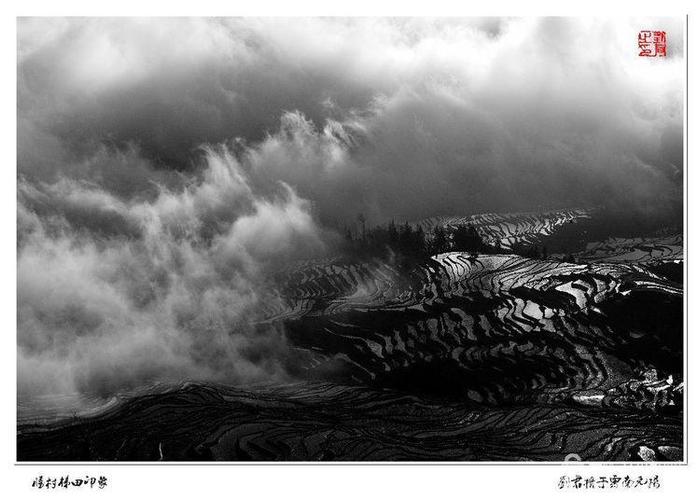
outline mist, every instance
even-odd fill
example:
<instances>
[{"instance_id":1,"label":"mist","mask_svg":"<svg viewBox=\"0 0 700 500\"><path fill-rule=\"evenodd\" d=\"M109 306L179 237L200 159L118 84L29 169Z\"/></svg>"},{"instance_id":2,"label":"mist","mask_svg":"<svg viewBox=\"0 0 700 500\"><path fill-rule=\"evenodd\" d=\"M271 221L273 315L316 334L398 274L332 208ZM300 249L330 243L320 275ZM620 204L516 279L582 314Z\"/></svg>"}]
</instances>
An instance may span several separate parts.
<instances>
[{"instance_id":1,"label":"mist","mask_svg":"<svg viewBox=\"0 0 700 500\"><path fill-rule=\"evenodd\" d=\"M270 274L285 263L325 254L339 230L363 212L371 223L452 214L606 205L661 211L682 202L683 19L179 19L23 19L18 20L18 374L20 394L81 392L107 394L144 383L192 378L238 383L290 379L285 332L250 328ZM640 24L668 31L668 58L639 58L636 37Z\"/></svg>"}]
</instances>

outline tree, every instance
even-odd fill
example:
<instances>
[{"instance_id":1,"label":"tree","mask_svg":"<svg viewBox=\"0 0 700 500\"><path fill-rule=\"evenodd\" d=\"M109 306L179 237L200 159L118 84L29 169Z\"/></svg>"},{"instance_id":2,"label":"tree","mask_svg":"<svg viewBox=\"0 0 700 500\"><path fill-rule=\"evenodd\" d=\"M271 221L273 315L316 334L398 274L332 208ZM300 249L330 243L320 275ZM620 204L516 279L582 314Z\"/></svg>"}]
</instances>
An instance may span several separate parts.
<instances>
[{"instance_id":1,"label":"tree","mask_svg":"<svg viewBox=\"0 0 700 500\"><path fill-rule=\"evenodd\" d=\"M483 244L481 237L472 225L460 225L453 230L452 239L455 250L476 253L481 251Z\"/></svg>"},{"instance_id":2,"label":"tree","mask_svg":"<svg viewBox=\"0 0 700 500\"><path fill-rule=\"evenodd\" d=\"M414 233L413 240L413 252L417 255L421 255L425 254L426 248L426 243L425 234L421 226L419 226Z\"/></svg>"},{"instance_id":3,"label":"tree","mask_svg":"<svg viewBox=\"0 0 700 500\"><path fill-rule=\"evenodd\" d=\"M366 219L364 215L365 214L360 213L356 216L360 224L361 228L362 239L364 240L366 237L366 228L365 223L366 225Z\"/></svg>"},{"instance_id":4,"label":"tree","mask_svg":"<svg viewBox=\"0 0 700 500\"><path fill-rule=\"evenodd\" d=\"M399 240L399 233L396 225L393 219L387 226L387 237L388 243L392 248L396 248Z\"/></svg>"},{"instance_id":5,"label":"tree","mask_svg":"<svg viewBox=\"0 0 700 500\"><path fill-rule=\"evenodd\" d=\"M411 252L411 248L413 241L412 227L406 222L401 228L399 232L399 236L398 247L401 253L405 254L409 254Z\"/></svg>"},{"instance_id":6,"label":"tree","mask_svg":"<svg viewBox=\"0 0 700 500\"><path fill-rule=\"evenodd\" d=\"M444 227L439 225L434 228L432 240L431 245L431 253L436 254L443 253L449 250L449 242L447 233Z\"/></svg>"}]
</instances>

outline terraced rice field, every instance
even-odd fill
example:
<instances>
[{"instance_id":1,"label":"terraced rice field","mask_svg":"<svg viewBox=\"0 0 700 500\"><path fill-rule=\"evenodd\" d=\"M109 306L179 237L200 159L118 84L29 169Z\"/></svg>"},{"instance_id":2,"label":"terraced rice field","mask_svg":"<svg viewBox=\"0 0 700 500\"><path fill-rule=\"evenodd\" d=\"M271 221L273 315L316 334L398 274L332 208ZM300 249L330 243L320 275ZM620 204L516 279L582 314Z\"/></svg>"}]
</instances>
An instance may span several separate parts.
<instances>
[{"instance_id":1,"label":"terraced rice field","mask_svg":"<svg viewBox=\"0 0 700 500\"><path fill-rule=\"evenodd\" d=\"M19 460L67 460L71 459L149 461L200 460L387 461L494 461L517 460L562 461L568 454L575 453L583 460L641 460L640 451L651 450L656 460L678 460L682 457L678 417L629 412L613 412L596 409L538 405L497 409L468 407L460 403L419 397L391 391L326 384L303 384L245 391L221 386L191 384L145 395L116 405L98 417L72 420L63 426L25 426L20 437Z\"/></svg>"},{"instance_id":2,"label":"terraced rice field","mask_svg":"<svg viewBox=\"0 0 700 500\"><path fill-rule=\"evenodd\" d=\"M560 460L574 452L584 460L683 460L682 286L654 272L650 264L682 258L682 238L668 237L639 240L614 240L593 244L577 257L579 263L531 259L509 254L478 256L455 252L436 255L406 271L382 261L351 263L336 259L299 263L283 270L269 282L267 297L252 327L283 329L295 353L297 384L243 388L197 383L145 391L83 416L42 420L27 410L18 430L19 460ZM584 211L564 211L540 217L480 216L479 230L505 244L543 234L572 219L586 216Z\"/></svg>"},{"instance_id":3,"label":"terraced rice field","mask_svg":"<svg viewBox=\"0 0 700 500\"><path fill-rule=\"evenodd\" d=\"M669 235L668 236L643 238L610 238L606 241L589 243L584 251L573 254L578 261L596 262L610 262L652 264L668 262L679 263L683 261L683 240L680 234Z\"/></svg>"},{"instance_id":4,"label":"terraced rice field","mask_svg":"<svg viewBox=\"0 0 700 500\"><path fill-rule=\"evenodd\" d=\"M471 225L478 231L485 243L508 250L516 243L527 244L536 244L544 237L552 234L564 224L570 224L591 217L590 211L585 209L573 209L569 210L557 210L545 212L511 213L488 213L465 216L446 216L427 218L413 224L422 227L424 231L429 231L437 226L452 227Z\"/></svg>"}]
</instances>

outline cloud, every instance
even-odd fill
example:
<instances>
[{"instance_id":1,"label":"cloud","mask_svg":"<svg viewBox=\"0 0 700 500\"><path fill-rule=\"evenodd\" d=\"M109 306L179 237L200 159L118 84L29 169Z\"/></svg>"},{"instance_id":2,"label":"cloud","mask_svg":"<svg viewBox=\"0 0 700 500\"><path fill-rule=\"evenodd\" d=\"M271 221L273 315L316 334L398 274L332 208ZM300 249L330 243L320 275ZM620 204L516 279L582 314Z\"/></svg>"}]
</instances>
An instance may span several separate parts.
<instances>
[{"instance_id":1,"label":"cloud","mask_svg":"<svg viewBox=\"0 0 700 500\"><path fill-rule=\"evenodd\" d=\"M237 162L225 148L207 150L202 180L176 192L161 187L158 195L151 201L123 200L96 185L67 180L37 186L20 181L19 216L20 246L18 258L18 326L19 388L21 394L80 392L103 395L154 381L173 381L190 378L235 382L287 378L285 339L280 330L253 328L266 273L280 263L324 251L322 233L307 210L306 203L283 184L275 195L263 196L253 190Z\"/></svg>"},{"instance_id":2,"label":"cloud","mask_svg":"<svg viewBox=\"0 0 700 500\"><path fill-rule=\"evenodd\" d=\"M285 262L320 254L332 243L335 229L352 223L361 211L373 222L485 211L530 210L541 207L610 204L663 210L682 201L683 19L595 19L539 18L517 19L370 19L366 18L224 19L25 18L18 20L18 343L21 392L70 390L108 392L148 381L192 377L239 381L284 376L284 335L249 328L270 271ZM666 29L669 41L668 58L639 58L635 39L640 29Z\"/></svg>"}]
</instances>

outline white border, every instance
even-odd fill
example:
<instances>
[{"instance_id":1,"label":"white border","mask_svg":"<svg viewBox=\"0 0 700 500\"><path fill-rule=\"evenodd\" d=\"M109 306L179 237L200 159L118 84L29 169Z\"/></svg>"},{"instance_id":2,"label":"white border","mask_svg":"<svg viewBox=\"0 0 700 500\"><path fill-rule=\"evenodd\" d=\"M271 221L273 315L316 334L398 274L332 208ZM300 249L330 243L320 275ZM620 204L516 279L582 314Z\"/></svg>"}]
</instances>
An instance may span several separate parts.
<instances>
[{"instance_id":1,"label":"white border","mask_svg":"<svg viewBox=\"0 0 700 500\"><path fill-rule=\"evenodd\" d=\"M1 216L4 244L0 247L3 282L1 304L5 324L2 396L6 402L2 417L4 459L2 473L7 478L2 489L12 491L6 499L67 494L58 489L54 492L31 490L31 479L38 474L107 475L111 485L103 491L75 491L68 494L95 495L104 498L146 497L158 492L173 499L210 496L249 497L352 498L362 495L372 498L464 498L498 494L537 498L574 494L590 496L624 494L613 490L558 491L556 485L559 475L647 475L658 472L664 485L655 493L689 499L697 466L697 431L686 426L686 451L689 464L675 466L615 464L590 465L562 464L506 464L472 463L432 466L427 464L335 465L327 467L289 464L277 467L266 465L185 465L146 466L137 464L95 464L15 465L16 437L16 126L16 16L35 15L345 15L603 15L689 15L690 42L694 42L693 33L700 32L698 2L667 0L663 2L642 0L626 3L595 0L573 3L550 1L528 2L492 0L471 5L443 0L391 2L360 0L349 3L308 0L301 1L261 0L245 3L216 0L153 2L126 0L110 5L84 0L53 2L44 0L23 2L3 7L1 45L5 74L2 82L3 152ZM685 160L687 214L686 227L686 264L698 247L694 221L695 208L688 196L695 175L688 175L690 155ZM684 129L686 145L695 125L691 118L697 116L697 101L687 97L688 126ZM697 55L690 45L689 82L697 82ZM696 267L687 264L689 299L694 301L693 285L697 280ZM686 414L699 415L696 398L686 401ZM697 342L691 337L686 345L687 358L694 359ZM695 386L697 372L686 367L686 386ZM697 331L697 319L692 314L687 318L688 332ZM642 495L654 494L648 490L630 490ZM694 311L693 303L688 303L689 313Z\"/></svg>"}]
</instances>

